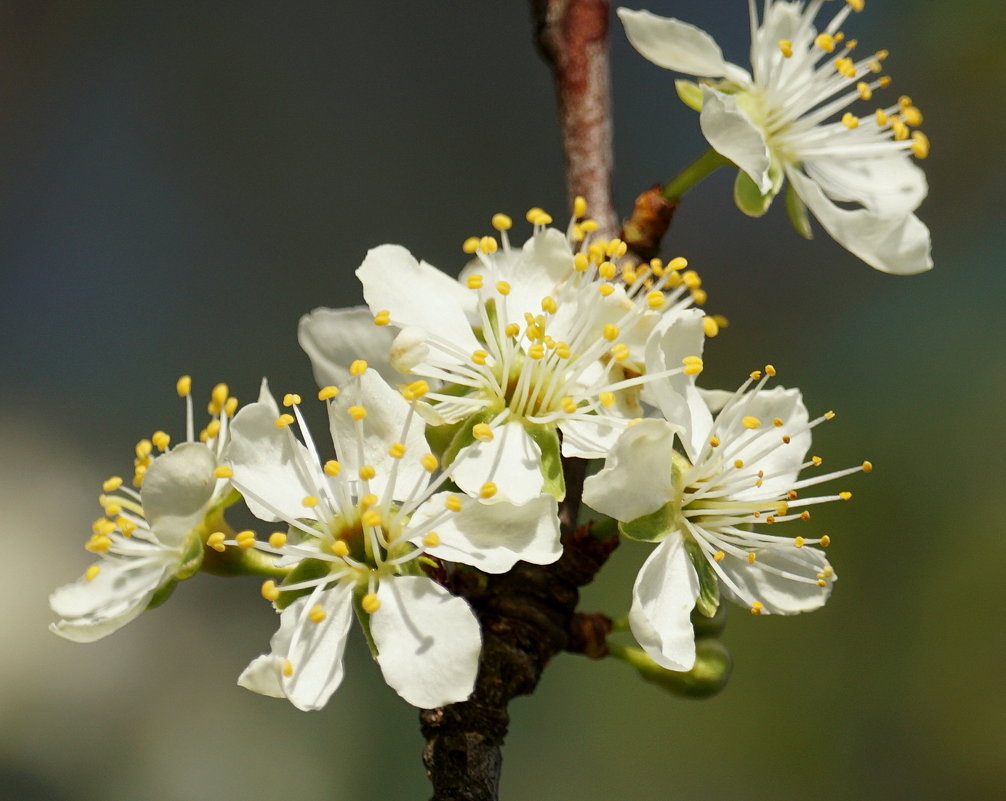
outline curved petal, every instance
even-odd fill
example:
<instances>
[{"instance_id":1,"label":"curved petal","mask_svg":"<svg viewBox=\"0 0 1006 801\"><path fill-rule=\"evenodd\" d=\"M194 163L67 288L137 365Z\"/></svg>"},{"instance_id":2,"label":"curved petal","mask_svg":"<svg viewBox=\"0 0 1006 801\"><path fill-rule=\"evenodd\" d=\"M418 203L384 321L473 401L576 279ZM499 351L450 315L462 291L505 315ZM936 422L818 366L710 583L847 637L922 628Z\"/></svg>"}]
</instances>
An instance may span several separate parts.
<instances>
[{"instance_id":1,"label":"curved petal","mask_svg":"<svg viewBox=\"0 0 1006 801\"><path fill-rule=\"evenodd\" d=\"M623 420L614 421L607 415L598 414L587 419L565 420L559 422L559 428L562 433L562 454L567 457L591 459L605 458L614 446L620 436L625 429Z\"/></svg>"},{"instance_id":2,"label":"curved petal","mask_svg":"<svg viewBox=\"0 0 1006 801\"><path fill-rule=\"evenodd\" d=\"M425 262L420 263L404 248L394 245L383 245L369 251L363 263L356 272L363 285L364 296L373 313L385 310L389 311L393 322L401 327L412 326L419 327L469 353L481 347L473 333L469 321L469 313L474 313L475 295L449 276Z\"/></svg>"},{"instance_id":3,"label":"curved petal","mask_svg":"<svg viewBox=\"0 0 1006 801\"><path fill-rule=\"evenodd\" d=\"M617 13L624 26L627 38L638 52L653 63L664 68L696 76L714 78L724 76L728 70L728 64L724 59L720 48L709 34L692 25L673 18L664 18L644 10L636 11L620 7Z\"/></svg>"},{"instance_id":4,"label":"curved petal","mask_svg":"<svg viewBox=\"0 0 1006 801\"><path fill-rule=\"evenodd\" d=\"M295 707L304 711L317 710L324 706L341 682L344 674L343 655L348 631L352 616L352 584L343 584L297 600L281 612L280 627L271 640L271 653L256 658L239 677L237 684L260 694L288 698ZM310 619L309 612L317 603L325 617L316 623Z\"/></svg>"},{"instance_id":5,"label":"curved petal","mask_svg":"<svg viewBox=\"0 0 1006 801\"><path fill-rule=\"evenodd\" d=\"M703 107L700 116L700 127L709 144L719 153L729 159L748 175L763 194L768 194L773 188L773 182L770 175L771 157L763 134L737 102L737 96L724 93L710 86L705 86Z\"/></svg>"},{"instance_id":6,"label":"curved petal","mask_svg":"<svg viewBox=\"0 0 1006 801\"><path fill-rule=\"evenodd\" d=\"M524 504L517 505L504 502L484 503L463 495L454 495L462 505L458 512L445 512L444 502L448 493L441 493L432 497L416 510L409 524L412 542L434 556L450 561L472 565L488 573L502 573L510 570L518 560L538 564L551 564L562 554L557 501L551 496L540 496ZM423 545L423 539L432 528L438 534L439 546Z\"/></svg>"},{"instance_id":7,"label":"curved petal","mask_svg":"<svg viewBox=\"0 0 1006 801\"><path fill-rule=\"evenodd\" d=\"M866 209L849 210L838 207L828 199L818 184L795 169L787 169L787 174L798 195L829 234L842 246L874 268L892 274L914 274L931 269L933 265L930 253L930 236L928 228L913 214L897 217L880 217Z\"/></svg>"},{"instance_id":8,"label":"curved petal","mask_svg":"<svg viewBox=\"0 0 1006 801\"><path fill-rule=\"evenodd\" d=\"M832 201L857 202L879 217L901 217L914 211L926 197L928 189L925 173L905 153L898 153L882 158L828 158L805 160L803 166L807 174Z\"/></svg>"},{"instance_id":9,"label":"curved petal","mask_svg":"<svg viewBox=\"0 0 1006 801\"><path fill-rule=\"evenodd\" d=\"M648 558L640 570L633 589L633 601L629 616L630 627L640 646L659 665L670 670L687 671L695 664L695 642L690 616L699 593L699 584L696 572L689 559L682 536L678 535L669 538L659 545Z\"/></svg>"},{"instance_id":10,"label":"curved petal","mask_svg":"<svg viewBox=\"0 0 1006 801\"><path fill-rule=\"evenodd\" d=\"M301 318L298 328L298 341L310 359L315 379L319 386L335 385L342 387L349 379L348 367L355 359L363 359L391 385L406 383L411 379L392 367L390 361L391 345L399 329L391 326L376 326L373 321L373 313L365 306L345 309L318 308Z\"/></svg>"},{"instance_id":11,"label":"curved petal","mask_svg":"<svg viewBox=\"0 0 1006 801\"><path fill-rule=\"evenodd\" d=\"M718 565L747 597L743 599L724 582L721 589L735 602L747 606L753 600L761 602L764 606L763 613L790 615L817 609L824 605L830 594L835 573L829 571L831 577L824 587L816 585L817 576L830 567L827 559L821 551L810 547L798 548L793 546L784 551L775 548L759 550L755 561L729 556ZM805 580L794 579L774 571L793 574Z\"/></svg>"},{"instance_id":12,"label":"curved petal","mask_svg":"<svg viewBox=\"0 0 1006 801\"><path fill-rule=\"evenodd\" d=\"M600 472L586 479L583 494L584 503L599 512L622 522L629 522L656 511L666 504L673 496L672 475L673 443L678 429L663 420L642 420L622 434Z\"/></svg>"},{"instance_id":13,"label":"curved petal","mask_svg":"<svg viewBox=\"0 0 1006 801\"><path fill-rule=\"evenodd\" d=\"M465 600L454 596L429 578L413 576L395 576L380 583L377 595L381 606L371 615L370 628L378 653L377 660L388 684L409 703L420 708L431 708L466 700L474 688L481 645L481 634L477 619Z\"/></svg>"},{"instance_id":14,"label":"curved petal","mask_svg":"<svg viewBox=\"0 0 1006 801\"><path fill-rule=\"evenodd\" d=\"M485 482L493 482L497 488L496 499L517 504L523 504L540 495L544 484L544 479L541 469L541 450L519 421L511 420L494 429L494 438L488 442L478 441L460 451L454 463L452 478L465 493L477 497Z\"/></svg>"},{"instance_id":15,"label":"curved petal","mask_svg":"<svg viewBox=\"0 0 1006 801\"><path fill-rule=\"evenodd\" d=\"M201 523L217 482L213 474L217 464L216 458L208 447L200 442L181 444L154 459L144 477L141 493L144 514L159 542L168 547L178 547L183 544L191 531Z\"/></svg>"}]
</instances>

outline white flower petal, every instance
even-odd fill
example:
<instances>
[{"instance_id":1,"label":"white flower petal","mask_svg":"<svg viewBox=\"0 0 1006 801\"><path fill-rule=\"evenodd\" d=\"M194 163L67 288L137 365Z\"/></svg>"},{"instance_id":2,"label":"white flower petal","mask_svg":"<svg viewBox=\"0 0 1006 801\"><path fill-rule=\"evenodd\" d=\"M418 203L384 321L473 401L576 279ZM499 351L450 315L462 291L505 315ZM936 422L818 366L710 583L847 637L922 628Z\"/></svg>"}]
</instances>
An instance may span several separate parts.
<instances>
[{"instance_id":1,"label":"white flower petal","mask_svg":"<svg viewBox=\"0 0 1006 801\"><path fill-rule=\"evenodd\" d=\"M193 442L181 444L154 459L144 477L141 493L144 514L158 540L165 546L177 547L183 544L191 531L202 522L207 504L211 499L217 480L212 474L218 463L211 450L205 444Z\"/></svg>"},{"instance_id":2,"label":"white flower petal","mask_svg":"<svg viewBox=\"0 0 1006 801\"><path fill-rule=\"evenodd\" d=\"M318 308L301 318L298 329L298 342L310 358L315 379L319 386L335 385L341 387L349 380L348 366L356 359L363 359L389 383L395 385L408 382L409 378L392 367L390 361L391 345L399 330L391 326L376 326L373 321L374 315L367 306L342 309Z\"/></svg>"},{"instance_id":3,"label":"white flower petal","mask_svg":"<svg viewBox=\"0 0 1006 801\"><path fill-rule=\"evenodd\" d=\"M415 532L412 542L434 556L450 561L472 565L488 573L505 573L518 561L547 565L558 559L562 552L556 499L550 496L540 496L521 505L502 502L484 503L462 495L454 495L461 503L461 511L448 513L447 519L433 520L444 517L444 503L447 493L442 493L432 497L416 510L408 526ZM423 537L432 529L438 534L439 546L423 545Z\"/></svg>"},{"instance_id":4,"label":"white flower petal","mask_svg":"<svg viewBox=\"0 0 1006 801\"><path fill-rule=\"evenodd\" d=\"M633 590L633 601L629 616L630 627L639 644L656 663L670 670L687 671L694 667L695 657L694 635L690 615L699 593L698 577L691 563L681 535L673 535L656 547L639 571Z\"/></svg>"},{"instance_id":5,"label":"white flower petal","mask_svg":"<svg viewBox=\"0 0 1006 801\"><path fill-rule=\"evenodd\" d=\"M478 496L481 488L487 482L493 482L497 488L496 499L508 501L515 504L523 504L541 494L544 482L541 466L541 451L520 421L512 420L494 429L494 438L488 442L479 441L461 450L455 462L452 478L463 491L472 496Z\"/></svg>"},{"instance_id":6,"label":"white flower petal","mask_svg":"<svg viewBox=\"0 0 1006 801\"><path fill-rule=\"evenodd\" d=\"M481 347L471 329L469 314L474 314L476 296L449 276L425 262L420 263L404 248L394 245L383 245L369 251L362 265L356 272L363 286L364 297L373 313L385 310L389 311L394 322L402 327L411 326L419 327L469 353Z\"/></svg>"},{"instance_id":7,"label":"white flower petal","mask_svg":"<svg viewBox=\"0 0 1006 801\"><path fill-rule=\"evenodd\" d=\"M608 455L624 430L624 424L615 423L606 415L596 415L589 419L561 420L558 426L562 433L562 454L567 457L591 459L603 458Z\"/></svg>"},{"instance_id":8,"label":"white flower petal","mask_svg":"<svg viewBox=\"0 0 1006 801\"><path fill-rule=\"evenodd\" d=\"M899 217L912 213L927 196L928 188L925 174L906 153L898 152L882 158L823 158L807 160L802 164L808 176L817 183L831 200L859 203L872 213L880 217Z\"/></svg>"},{"instance_id":9,"label":"white flower petal","mask_svg":"<svg viewBox=\"0 0 1006 801\"><path fill-rule=\"evenodd\" d=\"M749 176L763 194L769 193L774 186L770 174L771 158L763 133L738 103L736 96L724 93L710 86L705 86L703 107L700 116L700 124L703 134L714 149L734 163Z\"/></svg>"},{"instance_id":10,"label":"white flower petal","mask_svg":"<svg viewBox=\"0 0 1006 801\"><path fill-rule=\"evenodd\" d=\"M789 615L815 610L823 606L829 597L834 573L824 587L816 585L817 575L830 566L822 551L810 547L798 548L794 547L784 552L774 549L759 550L753 564L744 559L729 556L719 563L720 567L739 588L746 594L747 598L740 597L724 583L722 588L729 598L742 605L748 605L751 600L762 602L766 613ZM813 580L809 582L795 580L772 572L771 567Z\"/></svg>"},{"instance_id":11,"label":"white flower petal","mask_svg":"<svg viewBox=\"0 0 1006 801\"><path fill-rule=\"evenodd\" d=\"M596 511L623 522L629 522L658 510L670 500L673 494L672 479L672 459L674 438L677 431L676 427L662 420L642 420L622 434L600 472L586 479L583 494L583 501Z\"/></svg>"},{"instance_id":12,"label":"white flower petal","mask_svg":"<svg viewBox=\"0 0 1006 801\"><path fill-rule=\"evenodd\" d=\"M725 76L729 68L720 48L709 34L694 26L676 19L660 17L644 10L636 11L620 7L617 12L624 26L627 38L639 53L658 66L696 76L713 78Z\"/></svg>"},{"instance_id":13,"label":"white flower petal","mask_svg":"<svg viewBox=\"0 0 1006 801\"><path fill-rule=\"evenodd\" d=\"M381 605L371 616L371 632L378 650L378 660L386 681L406 701L419 708L431 708L466 700L472 692L477 674L481 637L478 621L466 601L453 595L427 577L395 576L381 582L377 595Z\"/></svg>"},{"instance_id":14,"label":"white flower petal","mask_svg":"<svg viewBox=\"0 0 1006 801\"><path fill-rule=\"evenodd\" d=\"M795 169L788 168L786 172L798 195L821 224L838 243L871 266L884 272L895 274L915 274L932 268L933 264L930 253L930 237L928 228L913 214L897 217L880 217L865 209L847 210L836 205L827 198L818 184Z\"/></svg>"}]
</instances>

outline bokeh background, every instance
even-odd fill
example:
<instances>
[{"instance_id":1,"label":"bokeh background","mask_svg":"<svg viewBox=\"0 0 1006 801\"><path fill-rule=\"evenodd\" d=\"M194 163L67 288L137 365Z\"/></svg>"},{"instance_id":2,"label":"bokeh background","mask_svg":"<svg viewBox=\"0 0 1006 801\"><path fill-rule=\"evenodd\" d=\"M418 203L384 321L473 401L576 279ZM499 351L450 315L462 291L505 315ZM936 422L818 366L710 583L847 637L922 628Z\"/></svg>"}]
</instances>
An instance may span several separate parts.
<instances>
[{"instance_id":1,"label":"bokeh background","mask_svg":"<svg viewBox=\"0 0 1006 801\"><path fill-rule=\"evenodd\" d=\"M315 307L361 302L353 271L369 246L398 242L448 271L461 267L460 241L486 229L491 213L543 205L562 218L565 202L552 85L534 50L526 3L512 2L92 0L3 0L0 9L0 531L5 555L0 660L0 799L191 801L285 797L369 801L428 797L415 712L384 686L361 641L350 643L346 682L323 712L307 714L236 687L236 674L266 646L276 622L251 581L199 577L180 586L171 601L100 643L81 647L48 634L47 593L80 574L100 480L129 469L133 443L159 426L181 435L183 409L172 389L177 375L189 372L202 392L224 379L242 399L252 399L262 374L280 391L311 389L310 368L295 342L297 316ZM891 49L892 93L911 93L928 117L930 197L920 212L933 230L935 271L903 279L875 273L821 234L808 244L791 232L780 208L753 222L731 207L729 175L716 175L686 198L667 241L667 255L686 255L705 277L712 308L733 323L710 347L707 376L712 385L734 386L751 368L772 360L817 413L835 407L840 417L818 431L815 447L834 467L872 458L877 470L847 482L857 498L815 514L841 578L826 609L801 618L755 618L735 609L724 637L736 657L735 676L723 695L706 702L681 701L640 682L621 664L562 655L548 670L536 695L515 701L502 782L507 800L1006 798L1006 641L1001 623L1004 513L1004 271L1002 81L1006 49L996 0L937 3L874 1L845 27L867 47ZM672 175L703 149L694 115L675 100L671 77L629 49L616 24L612 31L618 205L624 213L638 191ZM695 22L716 35L729 56L746 63L746 4L739 0L650 0L649 9ZM622 613L644 548L625 545L587 596L590 607Z\"/></svg>"}]
</instances>

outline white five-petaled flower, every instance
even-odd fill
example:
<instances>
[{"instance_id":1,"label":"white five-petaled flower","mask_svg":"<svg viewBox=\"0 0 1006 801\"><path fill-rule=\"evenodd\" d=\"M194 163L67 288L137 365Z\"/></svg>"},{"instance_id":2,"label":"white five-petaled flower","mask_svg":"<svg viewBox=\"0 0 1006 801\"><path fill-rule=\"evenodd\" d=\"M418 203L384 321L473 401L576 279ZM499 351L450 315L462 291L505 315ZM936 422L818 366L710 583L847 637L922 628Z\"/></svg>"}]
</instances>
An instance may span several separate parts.
<instances>
[{"instance_id":1,"label":"white five-petaled flower","mask_svg":"<svg viewBox=\"0 0 1006 801\"><path fill-rule=\"evenodd\" d=\"M390 369L425 378L431 386L422 414L435 426L455 426L446 459L454 461L452 479L468 494L523 503L545 492L561 499L564 493L559 453L568 457L603 458L629 420L641 414L638 391L651 377L643 374L645 344L660 319L679 314L692 314L702 332L715 334L716 322L687 307L705 299L700 280L683 259L634 267L616 266L627 246L619 240L592 240L593 224L588 220L577 222L586 208L580 200L567 233L549 227L552 218L538 208L527 214L535 231L521 248L510 247L511 219L497 214L492 221L500 236L467 239L463 250L473 258L458 281L414 257L401 246L385 245L371 250L357 272L382 342L387 342L387 329L398 331L391 344ZM347 344L333 323L346 321L346 314L319 309L301 322L301 340L319 376L339 376ZM668 365L669 373L698 373L699 363Z\"/></svg>"},{"instance_id":2,"label":"white five-petaled flower","mask_svg":"<svg viewBox=\"0 0 1006 801\"><path fill-rule=\"evenodd\" d=\"M233 471L232 480L255 516L267 521L284 521L290 530L272 534L265 543L247 537L228 543L277 555L279 564L293 567L282 584L266 581L262 594L281 609L280 628L271 641L272 652L256 658L240 677L239 684L259 693L286 698L303 711L321 708L342 681L345 638L355 609L386 680L407 702L419 707L434 707L467 699L473 689L481 644L480 627L469 605L424 574L419 560L424 554L495 573L508 571L519 559L545 565L561 555L555 499L539 496L520 506L504 502L486 503L442 488L452 473L439 471L438 459L430 452L416 406L428 389L423 381L415 381L400 392L390 387L364 360L351 362L343 388L324 387L318 396L326 402L336 458L323 462L300 413L300 396L286 395L283 415L265 387L259 402L246 407L234 420L226 460ZM294 436L294 422L304 441Z\"/></svg>"},{"instance_id":3,"label":"white five-petaled flower","mask_svg":"<svg viewBox=\"0 0 1006 801\"><path fill-rule=\"evenodd\" d=\"M111 634L141 614L157 596L169 591L177 580L188 577L200 567L206 521L213 510L223 504L231 485L219 471L218 459L227 441L229 417L234 414L238 401L228 395L227 385L219 384L213 391L210 404L211 422L195 442L189 378L184 376L177 384L179 394L187 399L187 441L169 449L170 437L163 431L155 432L150 439L141 440L136 447L134 484L140 492L124 485L122 477L114 476L104 482L99 500L106 514L94 522L86 549L101 556L77 582L58 588L50 597L50 606L62 619L50 625L51 631L73 641L90 642Z\"/></svg>"},{"instance_id":4,"label":"white five-petaled flower","mask_svg":"<svg viewBox=\"0 0 1006 801\"><path fill-rule=\"evenodd\" d=\"M690 393L688 399L676 388L665 385L657 394L664 416L680 420L680 409L689 406L687 426L674 425L662 419L645 419L624 433L601 471L585 481L584 500L591 507L620 521L620 530L631 538L660 543L641 568L635 583L629 621L637 641L658 664L672 670L691 670L696 656L690 615L693 609L711 617L719 603L720 591L757 614L793 614L818 608L826 602L836 575L822 552L810 545L828 546L829 537L775 536L764 529L792 520L810 520L809 505L852 497L848 493L802 498L803 488L863 470L872 470L870 463L800 480L799 472L822 463L818 457L806 458L813 427L834 415L830 413L810 421L797 389L762 389L774 369L767 366L764 376L758 370L736 393ZM673 450L675 438L681 443L684 455Z\"/></svg>"},{"instance_id":5,"label":"white five-petaled flower","mask_svg":"<svg viewBox=\"0 0 1006 801\"><path fill-rule=\"evenodd\" d=\"M838 243L878 270L901 275L931 269L929 229L913 214L927 193L925 175L910 159L928 155L929 141L917 127L923 118L908 96L863 117L846 110L854 101L870 101L877 89L886 87L890 79L878 76L886 51L855 58L856 43L839 30L849 13L863 8L864 0L845 0L831 21L819 32L813 23L824 1L766 0L760 21L753 0L749 0L751 23L751 72L725 60L716 42L704 31L678 20L623 8L618 11L631 44L656 65L704 79L700 86L679 80L679 94L688 105L701 110L700 125L711 146L740 169L735 195L740 208L754 217L764 212L786 177L791 184L786 199L790 219L801 234L810 237L807 208ZM850 202L861 208L844 208Z\"/></svg>"}]
</instances>

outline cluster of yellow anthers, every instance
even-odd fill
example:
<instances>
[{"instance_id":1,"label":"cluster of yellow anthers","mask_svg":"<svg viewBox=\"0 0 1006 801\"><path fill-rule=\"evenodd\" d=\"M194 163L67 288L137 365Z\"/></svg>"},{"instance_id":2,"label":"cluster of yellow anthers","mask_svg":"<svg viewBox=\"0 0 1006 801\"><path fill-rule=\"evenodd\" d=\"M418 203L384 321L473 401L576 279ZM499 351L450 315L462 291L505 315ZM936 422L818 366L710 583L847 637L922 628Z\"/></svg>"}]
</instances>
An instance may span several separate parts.
<instances>
[{"instance_id":1,"label":"cluster of yellow anthers","mask_svg":"<svg viewBox=\"0 0 1006 801\"><path fill-rule=\"evenodd\" d=\"M874 114L877 125L881 130L889 127L894 141L906 141L908 147L917 158L924 159L929 155L930 143L928 137L918 127L923 123L923 116L910 97L902 95L896 104L885 108L877 108ZM825 53L833 53L839 45L843 47L843 54L834 59L833 66L840 75L851 80L860 75L864 65L872 73L879 74L889 54L888 50L881 50L858 62L849 55L857 48L857 40L848 40L840 30L833 33L823 32L817 35L814 42L815 46ZM888 87L891 82L890 76L880 76L873 80L856 82L856 90L862 100L871 101L875 89ZM845 112L841 121L848 129L857 129L862 119L851 112ZM781 39L778 44L784 57L793 58L793 41ZM845 0L856 13L865 8L865 0Z\"/></svg>"}]
</instances>

